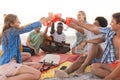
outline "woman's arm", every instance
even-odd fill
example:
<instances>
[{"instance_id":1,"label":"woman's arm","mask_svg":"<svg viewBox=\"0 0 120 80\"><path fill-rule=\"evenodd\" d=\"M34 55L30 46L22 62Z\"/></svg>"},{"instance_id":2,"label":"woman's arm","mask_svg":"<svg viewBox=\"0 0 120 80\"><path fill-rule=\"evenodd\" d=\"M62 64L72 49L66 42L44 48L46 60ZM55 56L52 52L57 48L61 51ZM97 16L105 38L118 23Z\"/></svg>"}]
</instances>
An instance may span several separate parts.
<instances>
[{"instance_id":1,"label":"woman's arm","mask_svg":"<svg viewBox=\"0 0 120 80\"><path fill-rule=\"evenodd\" d=\"M44 22L51 20L52 19L48 17L46 18L42 18L38 21L30 24L25 27L20 28L16 29L15 30L15 35L17 35L28 32L38 27L41 27Z\"/></svg>"}]
</instances>

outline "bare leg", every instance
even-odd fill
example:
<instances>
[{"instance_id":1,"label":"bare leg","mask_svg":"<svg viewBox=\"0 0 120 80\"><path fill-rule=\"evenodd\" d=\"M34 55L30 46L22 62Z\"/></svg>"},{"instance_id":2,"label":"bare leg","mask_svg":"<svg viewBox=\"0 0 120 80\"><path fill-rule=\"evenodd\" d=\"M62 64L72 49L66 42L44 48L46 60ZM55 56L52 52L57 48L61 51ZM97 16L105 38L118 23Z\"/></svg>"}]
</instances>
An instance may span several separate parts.
<instances>
[{"instance_id":1,"label":"bare leg","mask_svg":"<svg viewBox=\"0 0 120 80\"><path fill-rule=\"evenodd\" d=\"M17 71L17 72L15 76L9 77L4 80L39 80L40 78L40 72L37 70L31 67L24 65Z\"/></svg>"},{"instance_id":2,"label":"bare leg","mask_svg":"<svg viewBox=\"0 0 120 80\"><path fill-rule=\"evenodd\" d=\"M108 65L110 64L103 64L99 63L95 63L91 65L92 72L95 74L100 77L104 77L108 75L112 72L112 68Z\"/></svg>"},{"instance_id":3,"label":"bare leg","mask_svg":"<svg viewBox=\"0 0 120 80\"><path fill-rule=\"evenodd\" d=\"M64 71L59 70L55 70L55 76L60 78L64 78L69 76L67 75L73 72L77 69L79 68L86 58L87 55L83 54L85 55L81 55L72 65L71 64L69 68L68 68Z\"/></svg>"},{"instance_id":4,"label":"bare leg","mask_svg":"<svg viewBox=\"0 0 120 80\"><path fill-rule=\"evenodd\" d=\"M100 51L101 49L100 49L100 45L97 44L93 44L93 45L92 44L87 56L88 55L85 61L84 61L84 63L81 65L81 67L75 72L75 74L79 74L85 71L86 67L90 64L91 64L91 62L92 62L93 58L95 58L97 54L99 54L99 56L101 57L100 55L102 54L102 51ZM98 51L100 52L98 53ZM100 53L101 52L101 53Z\"/></svg>"},{"instance_id":5,"label":"bare leg","mask_svg":"<svg viewBox=\"0 0 120 80\"><path fill-rule=\"evenodd\" d=\"M83 52L83 56L82 54L75 62L74 61L72 65L69 65L71 66L64 71L69 74L73 72L78 69L85 60L87 56L87 54L86 56Z\"/></svg>"},{"instance_id":6,"label":"bare leg","mask_svg":"<svg viewBox=\"0 0 120 80\"><path fill-rule=\"evenodd\" d=\"M22 57L22 62L32 62L31 55L31 54L27 52L23 52L21 53Z\"/></svg>"},{"instance_id":7,"label":"bare leg","mask_svg":"<svg viewBox=\"0 0 120 80\"><path fill-rule=\"evenodd\" d=\"M38 70L41 68L41 64L36 62L24 62L23 65L26 65L34 68Z\"/></svg>"},{"instance_id":8,"label":"bare leg","mask_svg":"<svg viewBox=\"0 0 120 80\"><path fill-rule=\"evenodd\" d=\"M113 71L107 76L105 76L104 80L120 80L120 75L119 77L120 71L120 63L117 63L119 64L115 64L118 65L113 69L115 70L111 70Z\"/></svg>"},{"instance_id":9,"label":"bare leg","mask_svg":"<svg viewBox=\"0 0 120 80\"><path fill-rule=\"evenodd\" d=\"M109 76L111 77L106 76L103 80L120 80L120 77L117 77L117 76L113 78L114 77Z\"/></svg>"}]
</instances>

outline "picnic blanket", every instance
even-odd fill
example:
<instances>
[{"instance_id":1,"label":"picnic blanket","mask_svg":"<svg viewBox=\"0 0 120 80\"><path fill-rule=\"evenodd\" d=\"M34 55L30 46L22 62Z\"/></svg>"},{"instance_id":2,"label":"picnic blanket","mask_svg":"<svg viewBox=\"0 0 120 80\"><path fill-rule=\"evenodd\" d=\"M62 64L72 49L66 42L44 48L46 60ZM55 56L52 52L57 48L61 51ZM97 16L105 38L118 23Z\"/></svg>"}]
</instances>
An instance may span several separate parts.
<instances>
[{"instance_id":1,"label":"picnic blanket","mask_svg":"<svg viewBox=\"0 0 120 80\"><path fill-rule=\"evenodd\" d=\"M56 75L54 75L54 70L56 70L57 68L57 70L61 68L62 66L66 66L67 67L71 65L73 61L74 61L81 55L77 55L65 54L56 54L56 53L53 55L59 55L60 58L59 65L50 69L50 70L42 72L41 75L41 76L40 80L43 80L47 78L52 78ZM44 59L45 55L41 55L43 56L32 56L33 63L34 62L38 62Z\"/></svg>"},{"instance_id":2,"label":"picnic blanket","mask_svg":"<svg viewBox=\"0 0 120 80\"><path fill-rule=\"evenodd\" d=\"M64 63L62 62L68 61L72 62L76 60L80 55L76 55L68 54L60 54L54 53L55 55L59 55L60 56L60 60L59 64ZM32 56L32 61L34 62L38 62L46 55L44 54L40 56Z\"/></svg>"},{"instance_id":3,"label":"picnic blanket","mask_svg":"<svg viewBox=\"0 0 120 80\"><path fill-rule=\"evenodd\" d=\"M56 66L59 65L60 60L60 56L56 54L46 54L42 59L41 58L39 62L42 63L49 65L51 64Z\"/></svg>"},{"instance_id":4,"label":"picnic blanket","mask_svg":"<svg viewBox=\"0 0 120 80\"><path fill-rule=\"evenodd\" d=\"M69 78L59 79L60 78L55 78L55 74L54 71L56 70L60 70L62 66L66 66L67 69L80 55L76 55L66 54L56 54L54 55L59 55L60 57L59 65L48 70L41 73L41 77L40 80L103 80L101 79L95 75L89 72L92 70L90 70L90 66L87 67L85 71L86 72L88 73L84 73L77 77L71 75ZM33 56L32 59L34 62L38 62L44 58L46 56L44 55L40 56Z\"/></svg>"}]
</instances>

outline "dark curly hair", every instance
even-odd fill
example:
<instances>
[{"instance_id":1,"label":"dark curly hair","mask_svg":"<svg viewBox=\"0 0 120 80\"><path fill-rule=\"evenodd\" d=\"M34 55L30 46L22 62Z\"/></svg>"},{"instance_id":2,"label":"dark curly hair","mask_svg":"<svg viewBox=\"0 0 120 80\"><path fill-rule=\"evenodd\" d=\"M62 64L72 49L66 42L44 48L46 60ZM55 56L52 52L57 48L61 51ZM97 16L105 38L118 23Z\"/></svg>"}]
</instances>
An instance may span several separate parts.
<instances>
[{"instance_id":1,"label":"dark curly hair","mask_svg":"<svg viewBox=\"0 0 120 80\"><path fill-rule=\"evenodd\" d=\"M99 17L101 16L95 18L95 21L96 19L99 23L101 27L106 27L108 24L107 19L103 17Z\"/></svg>"}]
</instances>

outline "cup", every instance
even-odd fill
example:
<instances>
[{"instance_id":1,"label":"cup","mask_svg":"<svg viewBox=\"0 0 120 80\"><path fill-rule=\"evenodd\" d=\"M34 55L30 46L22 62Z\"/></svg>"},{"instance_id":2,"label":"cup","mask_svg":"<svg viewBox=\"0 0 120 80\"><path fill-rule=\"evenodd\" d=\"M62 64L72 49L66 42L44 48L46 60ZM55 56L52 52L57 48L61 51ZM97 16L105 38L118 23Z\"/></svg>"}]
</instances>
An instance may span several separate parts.
<instances>
[{"instance_id":1,"label":"cup","mask_svg":"<svg viewBox=\"0 0 120 80\"><path fill-rule=\"evenodd\" d=\"M66 17L66 25L68 25L69 26L71 22L72 18L68 17Z\"/></svg>"}]
</instances>

